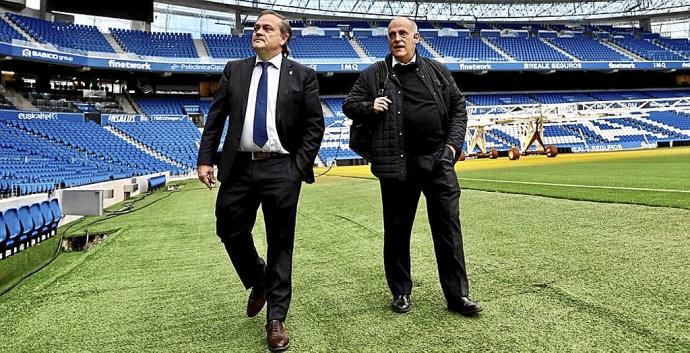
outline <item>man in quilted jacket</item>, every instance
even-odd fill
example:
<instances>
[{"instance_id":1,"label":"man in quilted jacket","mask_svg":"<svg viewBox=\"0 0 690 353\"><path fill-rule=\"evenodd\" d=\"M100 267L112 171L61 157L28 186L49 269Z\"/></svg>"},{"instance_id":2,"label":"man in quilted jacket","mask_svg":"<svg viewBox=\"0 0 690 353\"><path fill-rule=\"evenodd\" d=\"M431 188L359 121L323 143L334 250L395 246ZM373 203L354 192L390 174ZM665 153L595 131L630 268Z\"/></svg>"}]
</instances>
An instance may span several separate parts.
<instances>
[{"instance_id":1,"label":"man in quilted jacket","mask_svg":"<svg viewBox=\"0 0 690 353\"><path fill-rule=\"evenodd\" d=\"M483 307L470 298L459 215L460 189L454 167L462 149L467 123L465 101L447 68L438 62L421 56L417 50L420 37L415 23L410 19L398 17L392 20L388 27L388 41L390 52L384 62L373 65L363 72L348 95L343 106L343 111L356 125L365 127L366 154L370 160L373 174L380 179L384 224L384 265L387 282L393 297L391 308L394 312L405 313L411 309L410 237L413 223L421 192L426 196L428 215L441 283L449 310L467 316L477 315Z\"/></svg>"}]
</instances>

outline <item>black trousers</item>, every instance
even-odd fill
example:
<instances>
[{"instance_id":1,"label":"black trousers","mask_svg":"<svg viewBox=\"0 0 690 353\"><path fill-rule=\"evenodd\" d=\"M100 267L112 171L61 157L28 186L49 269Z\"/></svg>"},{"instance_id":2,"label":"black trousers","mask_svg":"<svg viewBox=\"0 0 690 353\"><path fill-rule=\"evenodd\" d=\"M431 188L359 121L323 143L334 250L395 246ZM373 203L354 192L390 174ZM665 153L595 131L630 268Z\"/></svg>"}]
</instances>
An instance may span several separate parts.
<instances>
[{"instance_id":1,"label":"black trousers","mask_svg":"<svg viewBox=\"0 0 690 353\"><path fill-rule=\"evenodd\" d=\"M251 160L250 154L238 152L238 156L234 162L231 174L231 179L221 184L216 203L216 222L217 234L224 244L233 265L246 289L261 285L265 289L268 309L266 319L284 321L287 315L291 298L291 285L292 257L297 207L301 184L300 174L290 155L257 161ZM252 230L254 226L259 205L261 205L264 216L267 244L267 254L265 262L258 254L252 238Z\"/></svg>"},{"instance_id":2,"label":"black trousers","mask_svg":"<svg viewBox=\"0 0 690 353\"><path fill-rule=\"evenodd\" d=\"M460 189L452 160L442 158L435 161L431 170L411 169L406 180L380 179L382 196L384 225L384 265L387 282L393 295L411 294L412 284L410 269L410 244L411 232L420 196L423 191L427 201L427 210L434 246L441 285L447 301L451 302L462 296L467 296L469 292L462 240L459 211Z\"/></svg>"}]
</instances>

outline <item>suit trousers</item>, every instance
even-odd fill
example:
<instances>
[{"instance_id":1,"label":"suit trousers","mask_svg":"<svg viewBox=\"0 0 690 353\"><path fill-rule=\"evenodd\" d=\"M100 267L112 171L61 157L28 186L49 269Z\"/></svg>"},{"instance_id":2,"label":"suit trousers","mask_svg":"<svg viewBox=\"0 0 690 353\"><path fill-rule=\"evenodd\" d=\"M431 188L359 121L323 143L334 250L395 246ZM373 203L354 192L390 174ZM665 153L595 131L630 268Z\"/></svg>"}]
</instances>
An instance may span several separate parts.
<instances>
[{"instance_id":1,"label":"suit trousers","mask_svg":"<svg viewBox=\"0 0 690 353\"><path fill-rule=\"evenodd\" d=\"M217 233L224 245L232 263L246 289L259 285L265 289L268 309L266 319L284 321L287 315L291 298L291 284L292 258L297 207L301 185L301 176L291 155L287 155L263 160L252 160L250 153L238 152L232 168L229 180L221 184L216 203L216 223ZM266 262L258 255L253 239L252 233L259 205L261 205L264 217L267 246Z\"/></svg>"},{"instance_id":2,"label":"suit trousers","mask_svg":"<svg viewBox=\"0 0 690 353\"><path fill-rule=\"evenodd\" d=\"M410 243L412 227L421 193L424 193L427 203L427 210L442 289L448 302L452 302L469 293L460 222L459 205L460 189L452 161L448 159L438 158L429 170L411 168L406 180L402 181L395 179L380 179L382 197L384 224L384 265L387 282L393 296L411 294L412 286L410 263Z\"/></svg>"}]
</instances>

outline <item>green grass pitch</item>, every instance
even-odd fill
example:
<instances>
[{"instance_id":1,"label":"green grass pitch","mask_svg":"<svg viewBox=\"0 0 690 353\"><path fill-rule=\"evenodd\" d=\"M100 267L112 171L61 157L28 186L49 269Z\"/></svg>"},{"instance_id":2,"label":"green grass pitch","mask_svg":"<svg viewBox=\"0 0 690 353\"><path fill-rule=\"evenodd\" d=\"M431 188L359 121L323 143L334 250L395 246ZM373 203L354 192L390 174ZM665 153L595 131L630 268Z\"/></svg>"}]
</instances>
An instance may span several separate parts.
<instances>
[{"instance_id":1,"label":"green grass pitch","mask_svg":"<svg viewBox=\"0 0 690 353\"><path fill-rule=\"evenodd\" d=\"M477 318L465 318L447 311L438 280L424 202L420 203L412 239L413 309L408 315L393 314L388 308L390 297L385 282L382 260L382 220L378 182L367 178L366 167L336 169L303 189L298 214L293 270L293 298L286 326L291 338L290 352L635 351L690 351L690 193L690 149L674 149L676 155L659 158L657 150L631 157L622 152L610 161L557 158L551 166L524 160L495 169L488 161L463 162L458 166L462 186L461 213L471 294L486 310ZM141 205L156 202L136 212L100 223L88 231L120 229L114 236L87 252L63 253L55 262L0 298L0 351L17 352L146 352L265 352L264 313L251 320L244 313L247 295L214 232L214 191L205 190L197 181L189 181L177 192L160 191L141 201ZM668 190L659 192L524 184L490 183L476 179L604 186ZM254 237L260 253L266 253L262 219L258 219ZM350 173L366 177L355 179L338 176Z\"/></svg>"}]
</instances>

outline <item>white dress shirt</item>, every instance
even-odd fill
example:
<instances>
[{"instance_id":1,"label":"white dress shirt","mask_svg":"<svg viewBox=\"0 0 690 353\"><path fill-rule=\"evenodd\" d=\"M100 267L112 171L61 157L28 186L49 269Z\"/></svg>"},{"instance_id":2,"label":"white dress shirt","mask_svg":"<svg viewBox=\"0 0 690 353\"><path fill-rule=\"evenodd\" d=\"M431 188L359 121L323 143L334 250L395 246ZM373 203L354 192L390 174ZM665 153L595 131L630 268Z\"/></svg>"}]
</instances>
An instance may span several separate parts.
<instances>
[{"instance_id":1,"label":"white dress shirt","mask_svg":"<svg viewBox=\"0 0 690 353\"><path fill-rule=\"evenodd\" d=\"M245 118L240 143L239 151L248 152L274 152L289 153L283 147L280 142L276 126L276 104L282 59L282 55L279 54L269 60L270 64L267 68L268 79L267 84L267 119L266 123L268 140L263 147L257 146L253 140L253 134L255 110L257 92L259 83L262 72L262 66L257 64L263 60L261 60L257 55L254 69L252 75L248 94Z\"/></svg>"},{"instance_id":2,"label":"white dress shirt","mask_svg":"<svg viewBox=\"0 0 690 353\"><path fill-rule=\"evenodd\" d=\"M392 56L392 67L395 67L396 64L400 64L404 66L411 64L416 62L416 52L415 54L411 60L407 63L403 63L399 61L394 57L396 56Z\"/></svg>"}]
</instances>

